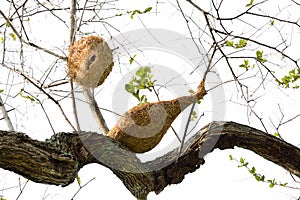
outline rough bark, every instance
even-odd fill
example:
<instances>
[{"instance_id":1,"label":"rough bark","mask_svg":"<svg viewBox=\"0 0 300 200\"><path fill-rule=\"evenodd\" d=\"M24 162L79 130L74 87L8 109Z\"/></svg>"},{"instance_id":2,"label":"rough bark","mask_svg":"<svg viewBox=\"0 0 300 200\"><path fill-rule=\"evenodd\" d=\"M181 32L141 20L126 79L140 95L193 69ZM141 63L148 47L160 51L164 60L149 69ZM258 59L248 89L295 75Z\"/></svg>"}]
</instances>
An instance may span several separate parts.
<instances>
[{"instance_id":1,"label":"rough bark","mask_svg":"<svg viewBox=\"0 0 300 200\"><path fill-rule=\"evenodd\" d=\"M157 194L163 190L167 185L179 183L183 180L185 175L198 169L204 162L203 156L217 148L222 149L234 148L235 146L247 149L282 167L300 178L300 149L273 136L251 127L232 122L212 122L203 128L194 136L187 141L180 156L178 155L179 149L175 149L161 157L146 163L141 163L134 153L131 152L118 142L105 136L94 133L87 132L73 133L59 133L54 135L49 139L45 141L41 141L33 140L23 133L0 131L0 167L17 173L35 182L66 186L73 182L76 177L79 170L85 165L91 163L98 163L111 169L133 195L139 199L146 199L148 193L153 191Z\"/></svg>"}]
</instances>

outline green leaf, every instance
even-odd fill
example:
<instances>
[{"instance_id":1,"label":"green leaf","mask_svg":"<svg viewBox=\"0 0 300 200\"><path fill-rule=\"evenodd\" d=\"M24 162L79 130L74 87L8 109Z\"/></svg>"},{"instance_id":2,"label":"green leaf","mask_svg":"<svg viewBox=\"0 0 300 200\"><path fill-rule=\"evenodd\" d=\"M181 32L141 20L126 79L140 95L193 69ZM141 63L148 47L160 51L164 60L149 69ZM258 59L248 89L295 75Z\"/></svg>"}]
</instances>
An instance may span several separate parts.
<instances>
[{"instance_id":1,"label":"green leaf","mask_svg":"<svg viewBox=\"0 0 300 200\"><path fill-rule=\"evenodd\" d=\"M276 131L273 135L276 137L279 137L279 135Z\"/></svg>"},{"instance_id":2,"label":"green leaf","mask_svg":"<svg viewBox=\"0 0 300 200\"><path fill-rule=\"evenodd\" d=\"M134 15L138 14L142 14L144 13L139 10L135 10L131 12L130 18L133 19Z\"/></svg>"},{"instance_id":3,"label":"green leaf","mask_svg":"<svg viewBox=\"0 0 300 200\"><path fill-rule=\"evenodd\" d=\"M131 58L130 56L129 63L130 64L132 64L136 56L136 54L134 54Z\"/></svg>"},{"instance_id":4,"label":"green leaf","mask_svg":"<svg viewBox=\"0 0 300 200\"><path fill-rule=\"evenodd\" d=\"M195 91L192 89L191 88L188 92L191 94L195 94Z\"/></svg>"},{"instance_id":5,"label":"green leaf","mask_svg":"<svg viewBox=\"0 0 300 200\"><path fill-rule=\"evenodd\" d=\"M144 70L145 69L141 67L136 71L135 75L136 73L136 76L138 76L142 78L145 74Z\"/></svg>"},{"instance_id":6,"label":"green leaf","mask_svg":"<svg viewBox=\"0 0 300 200\"><path fill-rule=\"evenodd\" d=\"M144 95L142 95L141 99L140 97L140 103L141 101L140 105L141 104L147 103L147 97Z\"/></svg>"},{"instance_id":7,"label":"green leaf","mask_svg":"<svg viewBox=\"0 0 300 200\"><path fill-rule=\"evenodd\" d=\"M269 185L270 188L273 188L276 184L276 183L275 179L271 180L267 180L267 182L271 183Z\"/></svg>"},{"instance_id":8,"label":"green leaf","mask_svg":"<svg viewBox=\"0 0 300 200\"><path fill-rule=\"evenodd\" d=\"M132 64L134 62L137 55L135 54L131 57L130 58L129 63Z\"/></svg>"},{"instance_id":9,"label":"green leaf","mask_svg":"<svg viewBox=\"0 0 300 200\"><path fill-rule=\"evenodd\" d=\"M247 40L243 39L240 39L239 42L234 45L234 46L236 49L243 48L247 45Z\"/></svg>"},{"instance_id":10,"label":"green leaf","mask_svg":"<svg viewBox=\"0 0 300 200\"><path fill-rule=\"evenodd\" d=\"M234 41L229 41L228 39L225 43L226 46L232 47L236 49L243 48L247 45L247 40L245 39L240 39L238 42L234 43Z\"/></svg>"},{"instance_id":11,"label":"green leaf","mask_svg":"<svg viewBox=\"0 0 300 200\"><path fill-rule=\"evenodd\" d=\"M290 86L290 83L294 83L299 80L300 80L300 69L296 68L291 70L290 70L288 74L289 75L287 75L282 78L281 77L281 82L277 81L279 84L283 85L287 88L291 87ZM298 89L299 87L298 85L294 85L293 87L294 89Z\"/></svg>"},{"instance_id":12,"label":"green leaf","mask_svg":"<svg viewBox=\"0 0 300 200\"><path fill-rule=\"evenodd\" d=\"M247 167L249 163L244 161L246 160L245 159L241 157L240 160L240 165L237 167Z\"/></svg>"},{"instance_id":13,"label":"green leaf","mask_svg":"<svg viewBox=\"0 0 300 200\"><path fill-rule=\"evenodd\" d=\"M229 159L232 160L233 160L233 156L231 155L229 155Z\"/></svg>"},{"instance_id":14,"label":"green leaf","mask_svg":"<svg viewBox=\"0 0 300 200\"><path fill-rule=\"evenodd\" d=\"M257 49L256 54L257 60L262 63L266 62L267 60L268 59L263 59L263 52L258 50Z\"/></svg>"},{"instance_id":15,"label":"green leaf","mask_svg":"<svg viewBox=\"0 0 300 200\"><path fill-rule=\"evenodd\" d=\"M271 20L270 25L273 26L275 22L275 20Z\"/></svg>"},{"instance_id":16,"label":"green leaf","mask_svg":"<svg viewBox=\"0 0 300 200\"><path fill-rule=\"evenodd\" d=\"M134 87L130 84L125 84L125 90L130 93L133 93L134 91Z\"/></svg>"},{"instance_id":17,"label":"green leaf","mask_svg":"<svg viewBox=\"0 0 300 200\"><path fill-rule=\"evenodd\" d=\"M151 72L151 68L148 66L144 67L140 67L135 73L135 76L132 77L131 82L130 80L128 84L125 84L125 90L133 95L139 102L139 104L142 104L147 103L147 97L144 95L140 96L140 91L146 89L152 92L152 88L154 87L155 80L152 81L153 75Z\"/></svg>"},{"instance_id":18,"label":"green leaf","mask_svg":"<svg viewBox=\"0 0 300 200\"><path fill-rule=\"evenodd\" d=\"M255 166L254 168L253 166L251 170L248 171L252 174L255 174L256 170Z\"/></svg>"},{"instance_id":19,"label":"green leaf","mask_svg":"<svg viewBox=\"0 0 300 200\"><path fill-rule=\"evenodd\" d=\"M81 187L81 180L79 176L76 176L76 179L79 186Z\"/></svg>"},{"instance_id":20,"label":"green leaf","mask_svg":"<svg viewBox=\"0 0 300 200\"><path fill-rule=\"evenodd\" d=\"M225 45L228 46L233 47L234 46L234 42L232 41L226 41Z\"/></svg>"},{"instance_id":21,"label":"green leaf","mask_svg":"<svg viewBox=\"0 0 300 200\"><path fill-rule=\"evenodd\" d=\"M247 69L246 70L246 71L250 68L249 61L250 60L244 60L244 63L240 65L239 66L239 67Z\"/></svg>"},{"instance_id":22,"label":"green leaf","mask_svg":"<svg viewBox=\"0 0 300 200\"><path fill-rule=\"evenodd\" d=\"M265 175L262 175L261 177L261 181L265 181Z\"/></svg>"},{"instance_id":23,"label":"green leaf","mask_svg":"<svg viewBox=\"0 0 300 200\"><path fill-rule=\"evenodd\" d=\"M147 8L143 10L145 11L135 10L126 12L129 14L131 13L130 18L133 19L133 17L137 14L144 14L150 12L152 9L152 7L147 7Z\"/></svg>"},{"instance_id":24,"label":"green leaf","mask_svg":"<svg viewBox=\"0 0 300 200\"><path fill-rule=\"evenodd\" d=\"M10 27L10 23L7 21L6 20L5 25L8 27Z\"/></svg>"},{"instance_id":25,"label":"green leaf","mask_svg":"<svg viewBox=\"0 0 300 200\"><path fill-rule=\"evenodd\" d=\"M241 157L240 159L240 163L243 164L244 164L245 160L245 159Z\"/></svg>"},{"instance_id":26,"label":"green leaf","mask_svg":"<svg viewBox=\"0 0 300 200\"><path fill-rule=\"evenodd\" d=\"M262 181L260 176L256 174L254 174L255 179L258 181Z\"/></svg>"},{"instance_id":27,"label":"green leaf","mask_svg":"<svg viewBox=\"0 0 300 200\"><path fill-rule=\"evenodd\" d=\"M149 74L148 76L150 80L153 78L153 74Z\"/></svg>"},{"instance_id":28,"label":"green leaf","mask_svg":"<svg viewBox=\"0 0 300 200\"><path fill-rule=\"evenodd\" d=\"M137 88L139 90L146 89L146 87L143 83L143 85L138 85Z\"/></svg>"},{"instance_id":29,"label":"green leaf","mask_svg":"<svg viewBox=\"0 0 300 200\"><path fill-rule=\"evenodd\" d=\"M2 89L0 89L0 93L4 92L4 90Z\"/></svg>"},{"instance_id":30,"label":"green leaf","mask_svg":"<svg viewBox=\"0 0 300 200\"><path fill-rule=\"evenodd\" d=\"M13 33L8 34L11 36L14 41L17 39L17 36Z\"/></svg>"},{"instance_id":31,"label":"green leaf","mask_svg":"<svg viewBox=\"0 0 300 200\"><path fill-rule=\"evenodd\" d=\"M23 95L23 94L20 90L19 94L21 97L31 101L31 103L35 102L36 101L35 98L29 95Z\"/></svg>"},{"instance_id":32,"label":"green leaf","mask_svg":"<svg viewBox=\"0 0 300 200\"><path fill-rule=\"evenodd\" d=\"M143 68L145 73L150 73L151 71L150 67L147 66Z\"/></svg>"},{"instance_id":33,"label":"green leaf","mask_svg":"<svg viewBox=\"0 0 300 200\"><path fill-rule=\"evenodd\" d=\"M250 0L250 2L245 6L248 7L249 7L253 5L254 1L255 0Z\"/></svg>"},{"instance_id":34,"label":"green leaf","mask_svg":"<svg viewBox=\"0 0 300 200\"><path fill-rule=\"evenodd\" d=\"M152 7L150 7L146 8L143 12L144 13L150 12L152 9Z\"/></svg>"},{"instance_id":35,"label":"green leaf","mask_svg":"<svg viewBox=\"0 0 300 200\"><path fill-rule=\"evenodd\" d=\"M262 59L262 52L258 50L256 52L257 59L260 60Z\"/></svg>"},{"instance_id":36,"label":"green leaf","mask_svg":"<svg viewBox=\"0 0 300 200\"><path fill-rule=\"evenodd\" d=\"M190 121L195 121L196 120L198 116L197 117L197 112L195 111L193 111L190 117Z\"/></svg>"},{"instance_id":37,"label":"green leaf","mask_svg":"<svg viewBox=\"0 0 300 200\"><path fill-rule=\"evenodd\" d=\"M280 186L284 186L288 185L288 183L280 183Z\"/></svg>"}]
</instances>

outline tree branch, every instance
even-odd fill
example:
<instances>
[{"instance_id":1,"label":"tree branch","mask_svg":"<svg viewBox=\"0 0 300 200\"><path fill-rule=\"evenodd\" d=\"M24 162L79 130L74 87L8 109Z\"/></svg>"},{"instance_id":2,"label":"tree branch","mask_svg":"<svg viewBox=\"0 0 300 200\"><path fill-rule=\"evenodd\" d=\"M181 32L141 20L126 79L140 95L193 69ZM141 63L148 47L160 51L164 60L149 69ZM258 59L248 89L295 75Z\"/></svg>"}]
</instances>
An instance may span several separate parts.
<instances>
[{"instance_id":1,"label":"tree branch","mask_svg":"<svg viewBox=\"0 0 300 200\"><path fill-rule=\"evenodd\" d=\"M0 95L0 109L2 113L4 119L7 125L9 131L13 131L14 129L14 128L11 121L7 111L5 107L4 103Z\"/></svg>"},{"instance_id":2,"label":"tree branch","mask_svg":"<svg viewBox=\"0 0 300 200\"><path fill-rule=\"evenodd\" d=\"M178 159L179 147L168 153L152 161L145 163L141 163L134 153L130 152L120 143L108 137L95 133L88 132L70 133L61 133L53 135L50 139L43 141L33 140L24 134L14 132L0 131L0 167L17 173L35 182L66 186L74 181L79 170L85 165L91 163L97 163L105 166L114 172L132 194L139 199L146 199L148 193L153 191L157 194L161 192L167 185L180 183L186 174L193 172L199 168L204 162L203 156L217 148L222 149L228 149L236 147L235 146L247 149L282 167L300 178L300 149L286 142L264 132L248 126L232 122L212 122L204 127L194 136L187 141L182 149L182 153Z\"/></svg>"}]
</instances>

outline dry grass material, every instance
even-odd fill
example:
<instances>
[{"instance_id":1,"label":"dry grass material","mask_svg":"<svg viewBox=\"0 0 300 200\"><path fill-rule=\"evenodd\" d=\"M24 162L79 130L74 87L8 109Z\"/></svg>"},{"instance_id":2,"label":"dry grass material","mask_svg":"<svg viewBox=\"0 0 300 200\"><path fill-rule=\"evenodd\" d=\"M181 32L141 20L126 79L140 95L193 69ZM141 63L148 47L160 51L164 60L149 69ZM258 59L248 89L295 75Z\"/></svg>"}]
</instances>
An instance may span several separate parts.
<instances>
[{"instance_id":1,"label":"dry grass material","mask_svg":"<svg viewBox=\"0 0 300 200\"><path fill-rule=\"evenodd\" d=\"M95 36L88 36L77 41L70 47L68 59L68 76L80 85L87 88L94 88L102 84L111 71L113 66L113 59L112 52L109 47L107 43L101 37Z\"/></svg>"},{"instance_id":2,"label":"dry grass material","mask_svg":"<svg viewBox=\"0 0 300 200\"><path fill-rule=\"evenodd\" d=\"M172 123L183 110L190 105L198 100L202 99L206 93L204 85L204 80L199 85L197 93L191 96L184 96L168 101L162 101L153 103L149 103L136 106L131 109L124 114L113 128L108 132L108 136L115 139L119 141L128 147L132 151L138 153L143 153L151 150L160 142L162 138L170 127Z\"/></svg>"}]
</instances>

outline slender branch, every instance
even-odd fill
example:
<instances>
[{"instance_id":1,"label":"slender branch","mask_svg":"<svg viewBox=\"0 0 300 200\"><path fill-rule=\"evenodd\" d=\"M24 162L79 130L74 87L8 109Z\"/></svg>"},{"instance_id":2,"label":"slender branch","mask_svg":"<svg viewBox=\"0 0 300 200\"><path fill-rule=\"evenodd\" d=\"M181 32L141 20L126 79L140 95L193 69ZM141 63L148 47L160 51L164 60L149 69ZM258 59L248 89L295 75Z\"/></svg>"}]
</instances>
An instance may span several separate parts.
<instances>
[{"instance_id":1,"label":"slender branch","mask_svg":"<svg viewBox=\"0 0 300 200\"><path fill-rule=\"evenodd\" d=\"M227 33L216 29L212 29L217 33L222 34L228 36L229 36L240 39L246 40L261 46L265 47L274 51L278 53L284 57L285 57L294 63L295 63L296 67L299 68L300 68L299 64L298 66L298 61L294 59L290 56L285 53L277 48L278 47L274 47L264 43L258 41L250 38L249 37L245 37L232 34L227 35L229 34Z\"/></svg>"},{"instance_id":2,"label":"slender branch","mask_svg":"<svg viewBox=\"0 0 300 200\"><path fill-rule=\"evenodd\" d=\"M64 56L59 55L49 50L39 46L29 41L24 40L20 35L16 29L14 27L10 21L2 11L0 9L0 14L6 21L9 25L11 29L12 29L14 33L18 38L20 41L28 45L43 51L51 55L63 60L67 60L68 59Z\"/></svg>"},{"instance_id":3,"label":"slender branch","mask_svg":"<svg viewBox=\"0 0 300 200\"><path fill-rule=\"evenodd\" d=\"M86 100L89 105L90 109L98 123L100 129L102 133L102 134L106 135L109 130L105 120L94 97L94 96L91 91L92 89L87 88L83 88L83 94Z\"/></svg>"},{"instance_id":4,"label":"slender branch","mask_svg":"<svg viewBox=\"0 0 300 200\"><path fill-rule=\"evenodd\" d=\"M18 71L15 71L18 73L27 80L34 86L37 88L45 95L56 104L59 108L62 114L67 122L71 127L74 131L76 130L74 126L73 126L71 122L68 118L60 104L59 101L58 101L55 99L49 94L41 87L40 87L34 82L23 73Z\"/></svg>"},{"instance_id":5,"label":"slender branch","mask_svg":"<svg viewBox=\"0 0 300 200\"><path fill-rule=\"evenodd\" d=\"M7 125L9 131L14 131L14 128L11 121L7 111L5 107L4 103L0 95L0 108L4 119Z\"/></svg>"},{"instance_id":6,"label":"slender branch","mask_svg":"<svg viewBox=\"0 0 300 200\"><path fill-rule=\"evenodd\" d=\"M76 35L76 0L71 0L70 13L70 47L74 43ZM70 80L71 91L71 95L73 111L74 116L77 129L77 130L81 130L80 127L77 110L76 105L75 97L74 92L73 80Z\"/></svg>"},{"instance_id":7,"label":"slender branch","mask_svg":"<svg viewBox=\"0 0 300 200\"><path fill-rule=\"evenodd\" d=\"M180 147L178 157L179 158L182 152L183 147L184 145L185 139L187 135L188 128L190 123L192 114L194 110L195 104L197 103L193 103L191 108L189 114L186 125L185 124L185 128L183 136Z\"/></svg>"},{"instance_id":8,"label":"slender branch","mask_svg":"<svg viewBox=\"0 0 300 200\"><path fill-rule=\"evenodd\" d=\"M70 45L72 45L74 43L76 34L76 0L71 0L70 13Z\"/></svg>"}]
</instances>

